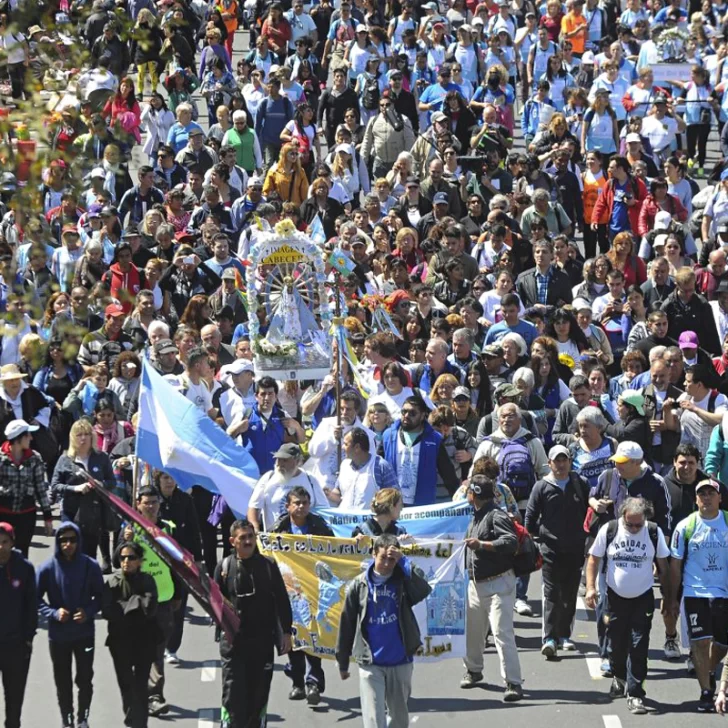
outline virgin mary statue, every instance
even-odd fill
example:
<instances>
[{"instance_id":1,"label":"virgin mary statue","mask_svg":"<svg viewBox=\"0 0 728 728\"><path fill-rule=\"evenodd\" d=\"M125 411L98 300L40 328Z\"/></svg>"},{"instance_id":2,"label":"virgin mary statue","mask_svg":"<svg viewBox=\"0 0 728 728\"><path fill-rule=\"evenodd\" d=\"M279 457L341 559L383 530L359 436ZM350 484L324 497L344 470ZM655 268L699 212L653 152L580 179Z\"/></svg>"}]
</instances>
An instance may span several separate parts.
<instances>
[{"instance_id":1,"label":"virgin mary statue","mask_svg":"<svg viewBox=\"0 0 728 728\"><path fill-rule=\"evenodd\" d=\"M320 330L315 317L294 285L293 279L288 276L284 280L284 285L272 316L266 338L270 342L277 345L286 342L292 342L301 343L309 340L314 332Z\"/></svg>"}]
</instances>

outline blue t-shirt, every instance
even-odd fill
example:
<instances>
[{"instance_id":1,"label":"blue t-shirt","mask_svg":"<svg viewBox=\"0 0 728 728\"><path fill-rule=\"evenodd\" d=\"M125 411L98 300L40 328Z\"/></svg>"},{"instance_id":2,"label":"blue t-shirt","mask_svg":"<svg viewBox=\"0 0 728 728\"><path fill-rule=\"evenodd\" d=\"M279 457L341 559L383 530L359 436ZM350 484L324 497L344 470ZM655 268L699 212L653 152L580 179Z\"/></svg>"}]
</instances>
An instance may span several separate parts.
<instances>
[{"instance_id":1,"label":"blue t-shirt","mask_svg":"<svg viewBox=\"0 0 728 728\"><path fill-rule=\"evenodd\" d=\"M676 528L673 534L671 546L672 557L683 560L683 595L690 597L713 598L728 598L728 528L723 513L719 513L717 518L709 520L702 519L699 514L683 519ZM695 528L688 544L686 556L685 531L689 521L695 517Z\"/></svg>"},{"instance_id":2,"label":"blue t-shirt","mask_svg":"<svg viewBox=\"0 0 728 728\"><path fill-rule=\"evenodd\" d=\"M412 658L407 655L403 641L399 622L398 591L391 578L387 578L377 575L371 566L368 573L369 591L365 620L366 637L372 652L372 661L375 665L394 666L411 662ZM406 571L412 568L404 556L397 565Z\"/></svg>"},{"instance_id":3,"label":"blue t-shirt","mask_svg":"<svg viewBox=\"0 0 728 728\"><path fill-rule=\"evenodd\" d=\"M534 339L539 335L537 327L527 321L519 320L518 324L512 327L508 326L506 322L502 321L490 327L487 333L485 340L486 345L500 341L505 336L509 333L517 333L523 337L529 350Z\"/></svg>"},{"instance_id":4,"label":"blue t-shirt","mask_svg":"<svg viewBox=\"0 0 728 728\"><path fill-rule=\"evenodd\" d=\"M628 188L630 183L627 180L622 186L614 179L614 202L610 222L610 231L614 234L625 231L630 231L631 227L628 214L629 209L626 203L627 196L632 194Z\"/></svg>"},{"instance_id":5,"label":"blue t-shirt","mask_svg":"<svg viewBox=\"0 0 728 728\"><path fill-rule=\"evenodd\" d=\"M450 82L444 87L438 83L426 88L420 98L420 103L431 104L434 106L428 111L428 123L429 121L429 116L436 111L442 111L442 103L447 93L452 90L459 91L459 86Z\"/></svg>"},{"instance_id":6,"label":"blue t-shirt","mask_svg":"<svg viewBox=\"0 0 728 728\"><path fill-rule=\"evenodd\" d=\"M572 458L574 471L587 481L591 489L595 489L598 483L600 474L611 467L611 463L609 459L613 454L614 450L609 440L603 439L601 446L590 452L585 450L577 443L572 449ZM618 476L615 472L613 475L616 480ZM610 480L609 486L614 483Z\"/></svg>"}]
</instances>

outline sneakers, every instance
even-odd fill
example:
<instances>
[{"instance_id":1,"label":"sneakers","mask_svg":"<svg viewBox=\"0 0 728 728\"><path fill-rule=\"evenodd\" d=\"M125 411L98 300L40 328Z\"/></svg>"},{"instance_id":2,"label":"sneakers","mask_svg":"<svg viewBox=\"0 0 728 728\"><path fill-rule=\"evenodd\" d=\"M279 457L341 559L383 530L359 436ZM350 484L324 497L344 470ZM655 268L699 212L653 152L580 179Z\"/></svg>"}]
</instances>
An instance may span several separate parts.
<instances>
[{"instance_id":1,"label":"sneakers","mask_svg":"<svg viewBox=\"0 0 728 728\"><path fill-rule=\"evenodd\" d=\"M691 172L695 164L694 160L691 158L689 158L687 162L688 171L689 169Z\"/></svg>"},{"instance_id":2,"label":"sneakers","mask_svg":"<svg viewBox=\"0 0 728 728\"><path fill-rule=\"evenodd\" d=\"M673 636L666 636L664 644L664 654L666 660L679 660L681 656L680 646L677 634Z\"/></svg>"},{"instance_id":3,"label":"sneakers","mask_svg":"<svg viewBox=\"0 0 728 728\"><path fill-rule=\"evenodd\" d=\"M635 715L643 715L647 713L647 711L644 705L642 698L638 697L630 696L627 699L627 707L630 712Z\"/></svg>"},{"instance_id":4,"label":"sneakers","mask_svg":"<svg viewBox=\"0 0 728 728\"><path fill-rule=\"evenodd\" d=\"M170 709L168 704L163 700L158 699L160 698L154 698L149 701L148 708L148 714L153 717L154 717L168 713Z\"/></svg>"},{"instance_id":5,"label":"sneakers","mask_svg":"<svg viewBox=\"0 0 728 728\"><path fill-rule=\"evenodd\" d=\"M474 687L478 683L482 681L483 677L482 672L474 672L466 671L462 678L460 682L460 687L463 689L468 689Z\"/></svg>"},{"instance_id":6,"label":"sneakers","mask_svg":"<svg viewBox=\"0 0 728 728\"><path fill-rule=\"evenodd\" d=\"M503 702L516 702L520 701L523 697L523 693L521 685L511 683L507 683L503 698Z\"/></svg>"},{"instance_id":7,"label":"sneakers","mask_svg":"<svg viewBox=\"0 0 728 728\"><path fill-rule=\"evenodd\" d=\"M558 645L559 649L563 649L565 651L576 651L576 644L572 640L568 638L563 638L565 639L560 639Z\"/></svg>"},{"instance_id":8,"label":"sneakers","mask_svg":"<svg viewBox=\"0 0 728 728\"><path fill-rule=\"evenodd\" d=\"M180 660L178 657L176 652L171 652L165 649L165 663L171 665L180 665Z\"/></svg>"},{"instance_id":9,"label":"sneakers","mask_svg":"<svg viewBox=\"0 0 728 728\"><path fill-rule=\"evenodd\" d=\"M298 687L294 686L289 693L289 700L302 700L306 698L306 693L303 687Z\"/></svg>"},{"instance_id":10,"label":"sneakers","mask_svg":"<svg viewBox=\"0 0 728 728\"><path fill-rule=\"evenodd\" d=\"M608 678L613 676L611 665L609 660L602 660L600 670L602 677Z\"/></svg>"},{"instance_id":11,"label":"sneakers","mask_svg":"<svg viewBox=\"0 0 728 728\"><path fill-rule=\"evenodd\" d=\"M541 654L548 660L557 657L558 653L558 647L556 641L552 639L547 639L542 646L541 650Z\"/></svg>"},{"instance_id":12,"label":"sneakers","mask_svg":"<svg viewBox=\"0 0 728 728\"><path fill-rule=\"evenodd\" d=\"M625 696L626 686L626 682L623 680L613 676L609 692L609 697L613 699L621 698Z\"/></svg>"},{"instance_id":13,"label":"sneakers","mask_svg":"<svg viewBox=\"0 0 728 728\"><path fill-rule=\"evenodd\" d=\"M686 674L691 677L694 677L696 674L694 663L692 658L692 654L689 654L686 661Z\"/></svg>"},{"instance_id":14,"label":"sneakers","mask_svg":"<svg viewBox=\"0 0 728 728\"><path fill-rule=\"evenodd\" d=\"M702 690L700 696L697 708L698 712L705 713L711 713L715 712L714 697L714 693L710 690Z\"/></svg>"},{"instance_id":15,"label":"sneakers","mask_svg":"<svg viewBox=\"0 0 728 728\"><path fill-rule=\"evenodd\" d=\"M77 725L77 728L89 728L89 725L88 720L84 719L84 720L79 721Z\"/></svg>"},{"instance_id":16,"label":"sneakers","mask_svg":"<svg viewBox=\"0 0 728 728\"><path fill-rule=\"evenodd\" d=\"M62 728L74 728L74 718L72 713L63 718L62 723Z\"/></svg>"},{"instance_id":17,"label":"sneakers","mask_svg":"<svg viewBox=\"0 0 728 728\"><path fill-rule=\"evenodd\" d=\"M320 691L318 685L311 683L313 684L307 684L305 690L307 703L311 706L315 706L319 704L321 699Z\"/></svg>"},{"instance_id":18,"label":"sneakers","mask_svg":"<svg viewBox=\"0 0 728 728\"><path fill-rule=\"evenodd\" d=\"M533 616L533 612L527 601L520 599L516 599L514 609L519 615L524 616Z\"/></svg>"},{"instance_id":19,"label":"sneakers","mask_svg":"<svg viewBox=\"0 0 728 728\"><path fill-rule=\"evenodd\" d=\"M703 167L699 167L697 171L696 177L699 179L703 179L705 176L704 169Z\"/></svg>"}]
</instances>

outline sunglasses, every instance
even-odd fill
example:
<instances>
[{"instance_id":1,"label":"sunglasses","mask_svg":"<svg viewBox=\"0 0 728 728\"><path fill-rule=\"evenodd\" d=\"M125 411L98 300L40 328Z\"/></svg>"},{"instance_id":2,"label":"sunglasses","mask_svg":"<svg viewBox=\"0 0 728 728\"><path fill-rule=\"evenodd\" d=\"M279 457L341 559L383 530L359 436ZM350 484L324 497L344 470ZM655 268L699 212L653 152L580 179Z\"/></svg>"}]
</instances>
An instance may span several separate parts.
<instances>
[{"instance_id":1,"label":"sunglasses","mask_svg":"<svg viewBox=\"0 0 728 728\"><path fill-rule=\"evenodd\" d=\"M120 561L135 561L139 560L139 556L132 554L128 554L130 555L120 555L119 558Z\"/></svg>"}]
</instances>

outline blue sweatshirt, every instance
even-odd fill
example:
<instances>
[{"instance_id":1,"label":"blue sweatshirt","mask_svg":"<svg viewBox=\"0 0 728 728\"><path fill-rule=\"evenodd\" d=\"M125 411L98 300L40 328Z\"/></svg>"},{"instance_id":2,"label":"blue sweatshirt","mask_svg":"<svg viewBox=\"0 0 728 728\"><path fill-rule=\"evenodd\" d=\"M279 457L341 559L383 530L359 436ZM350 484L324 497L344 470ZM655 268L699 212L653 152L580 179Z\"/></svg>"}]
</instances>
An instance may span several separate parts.
<instances>
[{"instance_id":1,"label":"blue sweatshirt","mask_svg":"<svg viewBox=\"0 0 728 728\"><path fill-rule=\"evenodd\" d=\"M375 574L373 564L369 567L367 577L369 592L364 625L367 639L371 650L373 664L383 666L394 666L412 662L412 657L407 655L401 633L399 610L400 606L402 583L401 579L385 578ZM409 576L411 565L406 557L402 557L398 564Z\"/></svg>"},{"instance_id":2,"label":"blue sweatshirt","mask_svg":"<svg viewBox=\"0 0 728 728\"><path fill-rule=\"evenodd\" d=\"M22 554L19 550L13 549L8 563L0 567L0 651L3 645L31 641L34 637L37 629L36 582L34 567Z\"/></svg>"},{"instance_id":3,"label":"blue sweatshirt","mask_svg":"<svg viewBox=\"0 0 728 728\"><path fill-rule=\"evenodd\" d=\"M287 123L293 119L294 113L292 102L287 97L282 96L275 100L269 97L263 100L258 109L256 119L256 133L261 144L270 144L280 148L281 144L280 135Z\"/></svg>"},{"instance_id":4,"label":"blue sweatshirt","mask_svg":"<svg viewBox=\"0 0 728 728\"><path fill-rule=\"evenodd\" d=\"M68 521L61 523L56 532L55 555L40 567L37 577L37 594L38 610L48 621L49 640L61 642L69 642L95 636L94 620L102 605L103 579L101 569L95 560L82 553L82 537L77 524ZM75 533L78 541L75 556L70 561L64 558L60 550L59 535L70 532ZM72 619L64 623L58 622L58 612L63 607L72 614L81 607L86 614L86 620L82 623L75 623Z\"/></svg>"}]
</instances>

